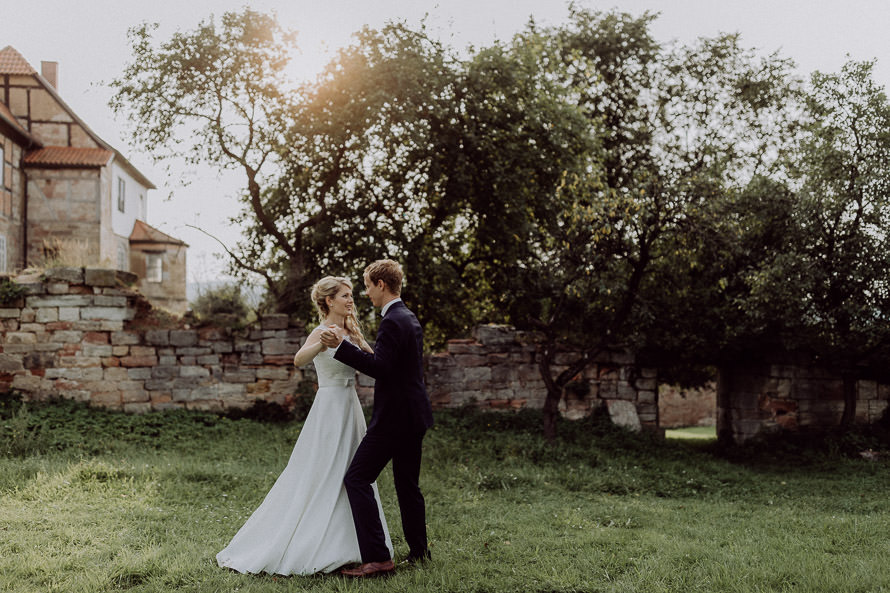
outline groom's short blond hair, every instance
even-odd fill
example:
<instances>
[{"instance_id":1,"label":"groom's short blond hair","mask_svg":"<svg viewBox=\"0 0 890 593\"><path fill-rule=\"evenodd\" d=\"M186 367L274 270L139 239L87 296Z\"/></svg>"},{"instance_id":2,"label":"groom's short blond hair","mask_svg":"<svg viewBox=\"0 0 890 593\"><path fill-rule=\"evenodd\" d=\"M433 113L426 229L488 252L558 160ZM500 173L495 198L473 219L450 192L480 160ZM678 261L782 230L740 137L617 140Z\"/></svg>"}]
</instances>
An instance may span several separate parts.
<instances>
[{"instance_id":1,"label":"groom's short blond hair","mask_svg":"<svg viewBox=\"0 0 890 593\"><path fill-rule=\"evenodd\" d=\"M402 268L398 262L388 259L384 259L375 261L367 266L364 272L368 277L372 284L376 285L381 279L387 288L393 295L400 295L401 285L403 278Z\"/></svg>"}]
</instances>

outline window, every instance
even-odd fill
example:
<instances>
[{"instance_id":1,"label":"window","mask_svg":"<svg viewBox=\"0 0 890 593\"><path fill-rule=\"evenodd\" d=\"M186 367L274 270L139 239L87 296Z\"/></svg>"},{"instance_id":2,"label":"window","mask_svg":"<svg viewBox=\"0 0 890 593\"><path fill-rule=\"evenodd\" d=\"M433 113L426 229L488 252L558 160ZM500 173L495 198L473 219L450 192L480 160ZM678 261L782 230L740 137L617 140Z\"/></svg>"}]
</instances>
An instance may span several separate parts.
<instances>
[{"instance_id":1,"label":"window","mask_svg":"<svg viewBox=\"0 0 890 593\"><path fill-rule=\"evenodd\" d=\"M148 253L146 256L146 282L158 283L162 282L163 276L163 260L161 254L153 253Z\"/></svg>"},{"instance_id":2,"label":"window","mask_svg":"<svg viewBox=\"0 0 890 593\"><path fill-rule=\"evenodd\" d=\"M125 212L125 183L124 178L118 177L117 190L117 207L120 212Z\"/></svg>"},{"instance_id":3,"label":"window","mask_svg":"<svg viewBox=\"0 0 890 593\"><path fill-rule=\"evenodd\" d=\"M4 274L8 272L7 261L7 239L5 235L0 235L0 273Z\"/></svg>"},{"instance_id":4,"label":"window","mask_svg":"<svg viewBox=\"0 0 890 593\"><path fill-rule=\"evenodd\" d=\"M126 271L130 268L127 264L127 253L125 247L122 245L118 245L117 256L117 269L120 270Z\"/></svg>"},{"instance_id":5,"label":"window","mask_svg":"<svg viewBox=\"0 0 890 593\"><path fill-rule=\"evenodd\" d=\"M4 147L0 144L0 189L6 188L5 169L6 169L5 152Z\"/></svg>"}]
</instances>

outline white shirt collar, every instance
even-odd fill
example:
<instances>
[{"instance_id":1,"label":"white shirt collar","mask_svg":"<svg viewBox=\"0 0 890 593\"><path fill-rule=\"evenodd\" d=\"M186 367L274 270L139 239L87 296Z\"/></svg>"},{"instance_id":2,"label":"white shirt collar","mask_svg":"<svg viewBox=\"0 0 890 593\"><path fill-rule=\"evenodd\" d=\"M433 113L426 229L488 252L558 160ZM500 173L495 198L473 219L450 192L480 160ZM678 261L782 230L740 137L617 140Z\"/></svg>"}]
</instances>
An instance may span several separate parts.
<instances>
[{"instance_id":1,"label":"white shirt collar","mask_svg":"<svg viewBox=\"0 0 890 593\"><path fill-rule=\"evenodd\" d=\"M397 297L385 305L384 306L381 311L381 317L385 316L390 307L395 303L401 301L401 298Z\"/></svg>"}]
</instances>

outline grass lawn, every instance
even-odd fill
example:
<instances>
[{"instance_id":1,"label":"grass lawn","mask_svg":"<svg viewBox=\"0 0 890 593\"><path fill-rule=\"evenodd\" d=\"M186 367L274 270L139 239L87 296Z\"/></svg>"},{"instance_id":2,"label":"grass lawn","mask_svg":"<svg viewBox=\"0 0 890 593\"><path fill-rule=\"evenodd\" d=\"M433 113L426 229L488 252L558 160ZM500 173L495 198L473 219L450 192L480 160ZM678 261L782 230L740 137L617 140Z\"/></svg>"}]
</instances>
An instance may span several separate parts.
<instances>
[{"instance_id":1,"label":"grass lawn","mask_svg":"<svg viewBox=\"0 0 890 593\"><path fill-rule=\"evenodd\" d=\"M714 440L717 438L715 426L695 426L693 427L687 427L665 430L665 437L671 439L697 439Z\"/></svg>"},{"instance_id":2,"label":"grass lawn","mask_svg":"<svg viewBox=\"0 0 890 593\"><path fill-rule=\"evenodd\" d=\"M62 403L16 410L7 403L0 416L0 592L164 592L171 591L224 592L346 591L467 592L867 592L890 591L890 462L852 458L835 449L814 453L768 448L718 454L713 443L690 440L658 440L618 431L597 420L561 424L559 445L551 449L539 436L540 416L529 411L514 415L459 411L437 414L437 425L426 438L422 487L426 496L433 563L399 570L391 579L353 582L335 576L293 577L240 575L217 567L214 558L258 504L286 462L301 424L270 424L198 414L174 413L128 416ZM398 556L406 553L389 469L378 482Z\"/></svg>"}]
</instances>

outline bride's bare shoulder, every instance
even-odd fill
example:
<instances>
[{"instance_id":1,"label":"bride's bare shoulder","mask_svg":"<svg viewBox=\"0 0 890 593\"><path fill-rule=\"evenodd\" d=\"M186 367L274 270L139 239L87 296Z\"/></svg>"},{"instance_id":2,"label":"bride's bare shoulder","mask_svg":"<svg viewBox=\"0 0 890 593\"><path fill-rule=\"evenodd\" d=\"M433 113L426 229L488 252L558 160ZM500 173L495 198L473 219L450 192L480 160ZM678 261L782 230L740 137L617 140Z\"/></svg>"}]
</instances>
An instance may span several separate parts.
<instances>
[{"instance_id":1,"label":"bride's bare shoulder","mask_svg":"<svg viewBox=\"0 0 890 593\"><path fill-rule=\"evenodd\" d=\"M308 334L307 338L307 342L312 341L316 342L320 340L321 335L326 328L323 326L317 326Z\"/></svg>"}]
</instances>

